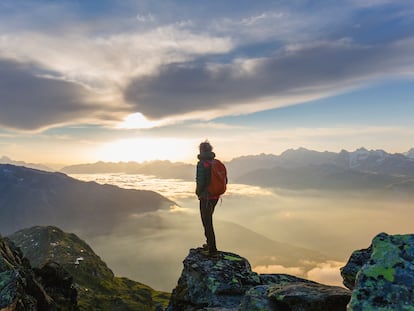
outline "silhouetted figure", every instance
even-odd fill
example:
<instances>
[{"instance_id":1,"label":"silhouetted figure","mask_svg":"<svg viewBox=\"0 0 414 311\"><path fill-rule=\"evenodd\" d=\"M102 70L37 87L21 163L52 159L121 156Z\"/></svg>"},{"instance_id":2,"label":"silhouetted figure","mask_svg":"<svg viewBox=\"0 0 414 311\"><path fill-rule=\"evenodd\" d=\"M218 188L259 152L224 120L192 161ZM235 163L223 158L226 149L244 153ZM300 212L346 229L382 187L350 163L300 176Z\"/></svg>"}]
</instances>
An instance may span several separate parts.
<instances>
[{"instance_id":1,"label":"silhouetted figure","mask_svg":"<svg viewBox=\"0 0 414 311\"><path fill-rule=\"evenodd\" d=\"M213 217L214 210L220 196L211 196L208 191L208 187L210 183L211 170L211 166L215 157L215 153L212 151L212 147L208 141L200 143L196 175L196 193L199 199L200 213L206 239L206 244L203 245L209 256L217 256L217 251L212 215Z\"/></svg>"}]
</instances>

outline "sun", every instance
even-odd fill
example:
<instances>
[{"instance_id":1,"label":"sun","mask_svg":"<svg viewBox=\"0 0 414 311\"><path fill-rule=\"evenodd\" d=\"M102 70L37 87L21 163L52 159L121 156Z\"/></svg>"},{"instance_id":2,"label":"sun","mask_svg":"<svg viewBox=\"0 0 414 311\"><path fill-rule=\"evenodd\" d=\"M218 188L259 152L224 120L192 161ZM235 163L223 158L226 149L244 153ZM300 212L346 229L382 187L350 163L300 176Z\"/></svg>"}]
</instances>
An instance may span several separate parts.
<instances>
[{"instance_id":1,"label":"sun","mask_svg":"<svg viewBox=\"0 0 414 311\"><path fill-rule=\"evenodd\" d=\"M152 121L147 119L143 114L139 113L134 113L129 115L125 118L123 122L118 125L117 128L126 129L143 129L152 128L157 126L161 124L161 122L159 121Z\"/></svg>"},{"instance_id":2,"label":"sun","mask_svg":"<svg viewBox=\"0 0 414 311\"><path fill-rule=\"evenodd\" d=\"M195 141L185 139L173 138L132 138L128 139L123 139L107 143L101 146L97 151L97 156L100 160L114 162L125 161L123 162L130 161L141 162L155 160L169 160L173 162L181 161L186 162L191 162L197 152Z\"/></svg>"}]
</instances>

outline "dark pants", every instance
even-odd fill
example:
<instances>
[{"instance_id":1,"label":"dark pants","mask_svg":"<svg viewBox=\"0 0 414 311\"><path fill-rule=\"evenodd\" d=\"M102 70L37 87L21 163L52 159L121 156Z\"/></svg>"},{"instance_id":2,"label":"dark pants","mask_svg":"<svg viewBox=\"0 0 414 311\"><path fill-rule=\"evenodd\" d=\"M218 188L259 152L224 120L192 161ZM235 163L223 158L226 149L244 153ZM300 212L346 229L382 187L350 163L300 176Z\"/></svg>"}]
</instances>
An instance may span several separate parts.
<instances>
[{"instance_id":1,"label":"dark pants","mask_svg":"<svg viewBox=\"0 0 414 311\"><path fill-rule=\"evenodd\" d=\"M218 201L218 199L207 199L201 198L200 201L200 212L205 234L209 252L217 252L215 236L212 217L214 212L215 207Z\"/></svg>"}]
</instances>

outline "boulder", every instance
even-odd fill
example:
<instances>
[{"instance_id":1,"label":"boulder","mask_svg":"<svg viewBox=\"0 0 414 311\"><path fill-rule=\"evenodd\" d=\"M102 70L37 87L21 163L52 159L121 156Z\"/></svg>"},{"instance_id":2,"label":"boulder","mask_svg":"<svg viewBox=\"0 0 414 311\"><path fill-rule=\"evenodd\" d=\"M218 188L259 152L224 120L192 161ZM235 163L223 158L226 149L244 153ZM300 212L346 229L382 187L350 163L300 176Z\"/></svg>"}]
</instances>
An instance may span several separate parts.
<instances>
[{"instance_id":1,"label":"boulder","mask_svg":"<svg viewBox=\"0 0 414 311\"><path fill-rule=\"evenodd\" d=\"M35 272L44 289L58 305L66 310L76 310L73 306L77 304L77 298L78 294L76 289L74 285L73 278L68 271L64 269L61 265L55 262L51 261L45 264L41 269L34 269Z\"/></svg>"},{"instance_id":2,"label":"boulder","mask_svg":"<svg viewBox=\"0 0 414 311\"><path fill-rule=\"evenodd\" d=\"M219 252L217 258L211 258L205 255L202 248L191 249L189 254L183 262L184 266L183 270L176 287L173 291L167 310L172 311L178 310L182 311L199 310L210 308L209 310L220 310L216 308L234 309L239 306L246 291L253 286L260 284L260 279L258 275L252 271L249 262L245 259L236 254L225 252Z\"/></svg>"},{"instance_id":3,"label":"boulder","mask_svg":"<svg viewBox=\"0 0 414 311\"><path fill-rule=\"evenodd\" d=\"M28 261L23 259L22 252L9 241L0 236L0 310L8 310L12 311L17 310L26 310L28 311L41 309L42 310L51 310L52 304L52 300L46 293L42 287L37 281Z\"/></svg>"},{"instance_id":4,"label":"boulder","mask_svg":"<svg viewBox=\"0 0 414 311\"><path fill-rule=\"evenodd\" d=\"M355 285L356 277L357 274L364 264L366 264L370 258L372 253L372 246L367 248L354 251L351 256L346 265L340 269L341 275L343 279L343 284L352 291Z\"/></svg>"},{"instance_id":5,"label":"boulder","mask_svg":"<svg viewBox=\"0 0 414 311\"><path fill-rule=\"evenodd\" d=\"M214 311L221 311L288 310L328 310L332 311L339 310L345 310L351 295L350 291L344 288L324 285L296 277L284 274L266 274L260 275L252 271L249 262L239 255L227 252L219 252L217 258L211 258L204 254L202 248L192 249L183 262L184 267L175 289L173 290L167 311L191 311L195 310Z\"/></svg>"},{"instance_id":6,"label":"boulder","mask_svg":"<svg viewBox=\"0 0 414 311\"><path fill-rule=\"evenodd\" d=\"M240 309L242 311L267 311L280 310L299 311L303 310L310 311L319 311L323 310L336 311L345 311L350 298L351 293L347 290L341 287L329 286L305 280L298 279L293 281L258 286L254 287L247 292L242 302Z\"/></svg>"},{"instance_id":7,"label":"boulder","mask_svg":"<svg viewBox=\"0 0 414 311\"><path fill-rule=\"evenodd\" d=\"M390 310L414 310L414 234L400 235L389 235L385 233L381 233L374 238L372 242L372 254L356 275L356 282L348 308L349 311Z\"/></svg>"}]
</instances>

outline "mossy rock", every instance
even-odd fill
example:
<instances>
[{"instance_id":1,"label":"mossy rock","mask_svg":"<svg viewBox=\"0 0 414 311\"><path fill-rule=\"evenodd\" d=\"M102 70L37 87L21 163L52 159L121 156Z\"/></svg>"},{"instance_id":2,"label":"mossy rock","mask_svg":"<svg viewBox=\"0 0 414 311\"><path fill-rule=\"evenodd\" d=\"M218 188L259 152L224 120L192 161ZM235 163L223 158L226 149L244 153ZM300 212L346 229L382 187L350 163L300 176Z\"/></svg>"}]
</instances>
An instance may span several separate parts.
<instances>
[{"instance_id":1,"label":"mossy rock","mask_svg":"<svg viewBox=\"0 0 414 311\"><path fill-rule=\"evenodd\" d=\"M355 286L349 306L348 311L366 311L375 310L386 311L390 310L414 311L414 235L410 234L404 235L389 235L385 233L381 233L374 238L372 242L372 255L358 273Z\"/></svg>"}]
</instances>

